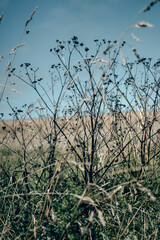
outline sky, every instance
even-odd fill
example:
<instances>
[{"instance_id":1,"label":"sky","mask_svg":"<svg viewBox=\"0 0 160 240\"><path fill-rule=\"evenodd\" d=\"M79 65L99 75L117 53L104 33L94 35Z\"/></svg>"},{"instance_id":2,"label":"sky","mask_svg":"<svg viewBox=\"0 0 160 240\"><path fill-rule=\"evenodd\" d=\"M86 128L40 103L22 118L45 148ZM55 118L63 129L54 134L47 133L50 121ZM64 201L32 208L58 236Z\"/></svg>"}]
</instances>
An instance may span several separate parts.
<instances>
[{"instance_id":1,"label":"sky","mask_svg":"<svg viewBox=\"0 0 160 240\"><path fill-rule=\"evenodd\" d=\"M160 48L160 2L154 5L150 11L139 13L143 8L151 2L147 0L62 0L0 0L0 14L4 14L0 24L0 54L3 58L0 64L0 94L2 94L6 82L6 86L0 104L0 112L5 113L5 118L9 118L10 109L6 101L6 97L8 97L12 105L19 107L26 103L31 103L36 101L34 92L23 83L14 79L7 78L8 73L6 69L9 61L11 61L12 67L18 68L22 63L27 62L31 63L35 68L39 67L39 74L47 79L50 78L49 70L51 65L56 61L54 57L49 50L56 46L56 39L68 41L73 36L78 36L79 40L92 47L94 39L119 40L122 38L129 43L131 47L135 47L142 57L150 57L156 60L159 58ZM155 27L149 28L135 28L135 24L141 21L150 22ZM25 23L36 6L38 7L32 19L28 24L27 28L31 32L28 34L25 33ZM15 55L8 55L13 48L22 43L26 44L19 48ZM131 32L141 40L137 43L131 36ZM16 84L13 86L9 83L14 80ZM17 92L13 91L14 88Z\"/></svg>"}]
</instances>

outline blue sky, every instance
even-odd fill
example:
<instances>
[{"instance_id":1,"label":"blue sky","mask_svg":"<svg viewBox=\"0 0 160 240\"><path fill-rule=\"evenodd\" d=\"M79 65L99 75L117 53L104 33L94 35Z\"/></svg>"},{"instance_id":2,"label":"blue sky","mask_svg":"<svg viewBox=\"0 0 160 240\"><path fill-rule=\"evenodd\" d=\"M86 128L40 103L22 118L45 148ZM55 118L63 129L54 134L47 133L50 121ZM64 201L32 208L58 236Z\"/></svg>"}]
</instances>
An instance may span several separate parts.
<instances>
[{"instance_id":1,"label":"blue sky","mask_svg":"<svg viewBox=\"0 0 160 240\"><path fill-rule=\"evenodd\" d=\"M40 68L40 73L45 79L49 78L48 70L55 60L48 50L56 46L56 39L64 40L68 40L74 35L78 36L79 40L92 47L94 39L100 39L113 40L120 39L123 33L124 40L128 41L131 47L136 47L140 53L142 57L151 57L155 59L159 58L160 48L159 44L160 40L160 4L159 2L149 11L140 14L134 19L137 13L147 5L151 1L145 0L59 0L0 0L0 16L3 11L4 15L0 25L0 56L4 56L0 65L0 88L2 91L3 85L7 78L6 68L10 59L12 63L12 67L16 67L25 62L31 62L33 66ZM22 83L16 81L16 84L12 87L23 94L18 94L12 91L10 83L13 79L8 79L4 94L0 106L0 112L4 112L7 119L10 110L6 103L6 98L8 96L13 106L19 106L27 102L35 102L35 97L34 92ZM155 26L151 28L136 29L133 25L140 21L147 21ZM28 25L27 29L31 32L26 36L24 29L25 23L36 6L39 6L32 20ZM25 46L19 48L15 57L8 55L12 48L24 42ZM130 33L134 33L141 41L138 43L131 37ZM129 26L129 31L125 32Z\"/></svg>"}]
</instances>

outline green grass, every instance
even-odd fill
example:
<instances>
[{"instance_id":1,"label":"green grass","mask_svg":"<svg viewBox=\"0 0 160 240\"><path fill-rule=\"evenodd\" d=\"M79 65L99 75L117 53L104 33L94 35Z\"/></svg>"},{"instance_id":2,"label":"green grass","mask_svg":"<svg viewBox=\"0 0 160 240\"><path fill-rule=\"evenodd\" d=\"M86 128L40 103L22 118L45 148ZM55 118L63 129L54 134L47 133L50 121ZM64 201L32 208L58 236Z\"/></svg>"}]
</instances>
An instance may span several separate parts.
<instances>
[{"instance_id":1,"label":"green grass","mask_svg":"<svg viewBox=\"0 0 160 240\"><path fill-rule=\"evenodd\" d=\"M93 239L157 239L160 237L159 233L160 219L160 196L159 192L160 178L160 173L159 169L160 159L157 158L155 165L149 166L144 173L140 175L140 169L129 171L124 171L124 165L120 164L116 167L112 166L112 172L108 172L102 179L98 185L94 183L85 186L81 174L75 175L77 167L70 168L64 161L59 170L56 170L57 166L53 164L53 175L50 180L49 173L50 166L46 166L46 171L41 177L43 166L42 162L31 170L28 162L26 165L27 170L26 181L24 175L24 165L20 159L18 161L13 153L3 148L1 152L2 159L1 162L2 166L0 174L1 187L0 198L0 216L1 220L0 227L0 231L2 233L2 239L10 239L18 237L22 239L90 239L91 235ZM10 177L5 177L5 170ZM57 154L56 161L60 156ZM84 198L80 196L84 194Z\"/></svg>"}]
</instances>

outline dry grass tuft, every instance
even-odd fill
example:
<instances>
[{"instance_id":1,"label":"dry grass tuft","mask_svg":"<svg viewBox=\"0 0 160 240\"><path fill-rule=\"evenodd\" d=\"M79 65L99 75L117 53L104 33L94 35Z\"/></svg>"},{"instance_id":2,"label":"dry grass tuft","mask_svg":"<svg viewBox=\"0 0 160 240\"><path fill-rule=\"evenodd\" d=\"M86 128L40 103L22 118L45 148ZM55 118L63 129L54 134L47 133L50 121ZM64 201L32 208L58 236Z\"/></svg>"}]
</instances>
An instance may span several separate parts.
<instances>
[{"instance_id":1,"label":"dry grass tuft","mask_svg":"<svg viewBox=\"0 0 160 240\"><path fill-rule=\"evenodd\" d=\"M35 7L35 8L32 12L28 20L26 21L25 26L27 26L30 21L31 21L33 16L38 8L39 7Z\"/></svg>"},{"instance_id":2,"label":"dry grass tuft","mask_svg":"<svg viewBox=\"0 0 160 240\"><path fill-rule=\"evenodd\" d=\"M155 201L156 201L155 195L154 197L153 195L149 189L145 187L141 184L138 182L136 183L140 191L147 193L147 194L150 198L150 200Z\"/></svg>"}]
</instances>

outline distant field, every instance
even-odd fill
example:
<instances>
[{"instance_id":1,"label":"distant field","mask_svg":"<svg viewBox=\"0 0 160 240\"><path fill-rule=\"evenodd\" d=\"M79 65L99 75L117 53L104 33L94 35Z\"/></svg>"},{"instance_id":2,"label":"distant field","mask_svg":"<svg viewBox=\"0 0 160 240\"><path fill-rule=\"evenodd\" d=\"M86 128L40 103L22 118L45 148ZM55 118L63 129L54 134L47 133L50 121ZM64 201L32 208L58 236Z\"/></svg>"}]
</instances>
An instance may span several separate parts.
<instances>
[{"instance_id":1,"label":"distant field","mask_svg":"<svg viewBox=\"0 0 160 240\"><path fill-rule=\"evenodd\" d=\"M22 148L24 143L27 147L27 149L35 149L43 145L44 148L48 147L51 143L53 137L54 139L54 122L52 118L42 118L38 119L13 120L0 121L0 148L7 146L12 149L17 149ZM123 133L125 142L130 134L130 138L134 135L141 136L142 132L142 125L145 120L145 127L148 132L149 125L153 120L153 112L149 111L147 114L146 120L140 112L133 113L133 112L126 113L114 115L106 114L99 116L98 121L98 129L106 139L113 137L117 134L115 130L115 123L118 125L116 128L120 128L121 133ZM59 128L56 125L56 130L58 134L57 145L58 149L65 150L68 146L67 138L72 145L76 147L76 136L84 136L84 124L86 128L86 134L88 137L88 141L90 141L90 131L91 125L89 116L79 118L74 116L75 117L62 117L55 120ZM156 114L156 119L153 124L152 129L152 134L157 141L159 141L159 135L156 134L160 127L160 110ZM62 131L60 133L59 127ZM104 149L102 146L100 150Z\"/></svg>"}]
</instances>

